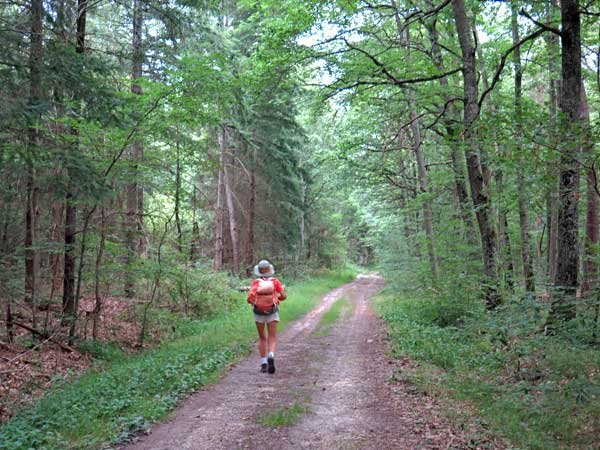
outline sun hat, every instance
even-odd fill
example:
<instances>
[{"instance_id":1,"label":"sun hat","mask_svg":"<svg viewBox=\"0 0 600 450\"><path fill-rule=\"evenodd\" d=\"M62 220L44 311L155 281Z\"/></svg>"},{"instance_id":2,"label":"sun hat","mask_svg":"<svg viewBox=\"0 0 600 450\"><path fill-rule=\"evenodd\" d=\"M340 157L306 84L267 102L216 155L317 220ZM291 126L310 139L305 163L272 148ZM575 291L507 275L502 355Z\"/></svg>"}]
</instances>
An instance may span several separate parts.
<instances>
[{"instance_id":1,"label":"sun hat","mask_svg":"<svg viewBox=\"0 0 600 450\"><path fill-rule=\"evenodd\" d=\"M254 268L254 274L259 277L269 277L273 276L275 272L274 269L273 265L267 260L261 260Z\"/></svg>"}]
</instances>

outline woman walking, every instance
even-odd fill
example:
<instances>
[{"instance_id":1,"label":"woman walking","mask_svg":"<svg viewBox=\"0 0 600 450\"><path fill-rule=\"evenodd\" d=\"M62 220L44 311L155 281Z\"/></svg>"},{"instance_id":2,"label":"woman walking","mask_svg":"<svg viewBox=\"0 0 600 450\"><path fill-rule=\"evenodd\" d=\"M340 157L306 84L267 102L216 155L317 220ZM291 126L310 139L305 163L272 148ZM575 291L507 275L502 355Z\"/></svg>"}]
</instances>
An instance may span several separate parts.
<instances>
[{"instance_id":1,"label":"woman walking","mask_svg":"<svg viewBox=\"0 0 600 450\"><path fill-rule=\"evenodd\" d=\"M258 277L252 283L248 295L247 300L253 307L254 316L259 337L258 343L261 362L261 373L275 373L275 358L277 327L279 320L278 307L279 303L287 298L283 286L278 279L274 277L274 267L268 260L261 260L254 268L254 274ZM265 324L267 329L267 333L265 333Z\"/></svg>"}]
</instances>

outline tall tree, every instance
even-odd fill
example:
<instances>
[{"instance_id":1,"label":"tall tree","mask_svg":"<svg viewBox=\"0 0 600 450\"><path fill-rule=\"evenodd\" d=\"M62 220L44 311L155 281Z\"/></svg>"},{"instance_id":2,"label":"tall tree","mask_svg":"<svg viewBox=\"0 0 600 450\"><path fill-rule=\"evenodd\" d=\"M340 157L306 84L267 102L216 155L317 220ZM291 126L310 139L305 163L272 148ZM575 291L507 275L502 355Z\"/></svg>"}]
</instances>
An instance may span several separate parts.
<instances>
[{"instance_id":1,"label":"tall tree","mask_svg":"<svg viewBox=\"0 0 600 450\"><path fill-rule=\"evenodd\" d=\"M143 145L141 139L136 137L135 141L131 144L129 152L131 177L131 181L128 185L126 192L127 214L127 231L126 235L127 247L127 254L126 263L128 267L125 272L125 295L132 298L135 294L135 279L131 269L131 265L135 259L143 250L143 189L139 181L139 165L143 157ZM132 52L131 93L141 96L142 92L140 80L143 75L144 52L142 40L142 30L144 21L143 0L133 0L132 45Z\"/></svg>"},{"instance_id":2,"label":"tall tree","mask_svg":"<svg viewBox=\"0 0 600 450\"><path fill-rule=\"evenodd\" d=\"M519 153L524 151L522 102L522 85L523 71L521 61L521 56L519 43L520 41L518 23L518 0L512 0L511 7L511 24L513 45L515 46L513 53L514 79L514 93L515 129L517 150ZM526 190L525 176L523 172L519 170L517 174L518 192L518 203L520 230L522 263L525 282L525 287L527 292L535 292L535 276L531 254L531 242L529 229L528 206Z\"/></svg>"},{"instance_id":3,"label":"tall tree","mask_svg":"<svg viewBox=\"0 0 600 450\"><path fill-rule=\"evenodd\" d=\"M41 76L43 53L43 26L42 21L44 14L44 8L42 0L32 0L30 4L30 43L29 66L29 92L28 119L29 123L27 144L28 148L26 159L26 194L25 217L25 301L31 305L33 322L35 328L36 306L35 291L36 287L37 253L34 247L35 237L35 218L38 200L38 190L35 185L35 168L34 161L36 157L38 146L38 129L41 124L40 115L41 102L43 97Z\"/></svg>"},{"instance_id":4,"label":"tall tree","mask_svg":"<svg viewBox=\"0 0 600 450\"><path fill-rule=\"evenodd\" d=\"M561 153L560 164L559 205L557 244L557 268L555 282L556 295L554 296L548 321L549 326L558 320L569 320L575 318L576 310L574 301L578 280L579 249L578 244L578 201L580 178L580 170L577 162L580 149L580 135L582 122L580 117L582 96L580 11L578 0L561 0L561 86L559 100L559 106L562 114L561 127L564 135L559 148Z\"/></svg>"},{"instance_id":5,"label":"tall tree","mask_svg":"<svg viewBox=\"0 0 600 450\"><path fill-rule=\"evenodd\" d=\"M498 278L496 258L497 242L496 232L491 216L491 201L489 189L480 160L477 124L479 113L478 83L476 65L475 49L471 32L472 28L467 17L465 5L463 0L452 0L452 6L456 28L461 49L463 65L464 112L463 119L463 130L465 153L473 203L475 209L481 237L482 253L486 279L484 283L484 294L487 307L492 309L498 306L502 301L498 288Z\"/></svg>"}]
</instances>

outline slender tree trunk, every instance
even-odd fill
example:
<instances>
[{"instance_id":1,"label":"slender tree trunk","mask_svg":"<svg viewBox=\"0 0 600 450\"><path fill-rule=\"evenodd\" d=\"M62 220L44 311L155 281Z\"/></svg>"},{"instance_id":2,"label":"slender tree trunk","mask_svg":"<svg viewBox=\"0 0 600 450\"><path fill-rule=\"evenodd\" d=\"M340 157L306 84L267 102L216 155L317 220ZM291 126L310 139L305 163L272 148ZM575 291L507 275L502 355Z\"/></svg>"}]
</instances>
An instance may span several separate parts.
<instances>
[{"instance_id":1,"label":"slender tree trunk","mask_svg":"<svg viewBox=\"0 0 600 450\"><path fill-rule=\"evenodd\" d=\"M183 253L183 241L181 223L180 215L181 179L181 171L180 150L180 146L177 140L176 147L176 164L175 197L175 217L177 233L177 245L179 253Z\"/></svg>"},{"instance_id":2,"label":"slender tree trunk","mask_svg":"<svg viewBox=\"0 0 600 450\"><path fill-rule=\"evenodd\" d=\"M581 89L582 85L581 64L580 16L578 0L561 0L561 20L562 24L561 39L562 44L561 55L562 61L560 99L559 106L563 116L562 123L563 136L561 146L558 229L557 268L555 286L558 295L554 296L548 321L550 329L557 320L571 320L577 315L574 301L578 280L579 249L578 244L578 204L580 173L577 161L579 152L579 139L581 127L580 113L581 109Z\"/></svg>"},{"instance_id":3,"label":"slender tree trunk","mask_svg":"<svg viewBox=\"0 0 600 450\"><path fill-rule=\"evenodd\" d=\"M467 187L465 181L465 172L463 160L461 155L457 137L458 131L453 123L458 122L458 113L453 101L448 107L448 112L444 117L444 126L446 130L446 137L451 149L450 154L456 193L458 200L461 217L465 227L465 236L468 243L475 243L477 238L470 207ZM427 29L432 47L431 49L433 61L438 71L444 73L446 70L440 48L435 19L427 25ZM439 79L440 86L445 92L449 92L449 82L447 77L443 77ZM450 95L446 94L443 99L447 102L451 101Z\"/></svg>"},{"instance_id":4,"label":"slender tree trunk","mask_svg":"<svg viewBox=\"0 0 600 450\"><path fill-rule=\"evenodd\" d=\"M14 326L11 305L12 302L10 296L7 296L6 301L5 317L6 325L6 329L7 339L8 343L13 343L14 339Z\"/></svg>"},{"instance_id":5,"label":"slender tree trunk","mask_svg":"<svg viewBox=\"0 0 600 450\"><path fill-rule=\"evenodd\" d=\"M599 198L597 190L599 188L596 171L593 167L588 166L586 173L587 190L586 195L586 216L583 267L583 275L582 292L592 289L596 286L597 281L598 269L596 261L597 253L597 246L599 241L600 233L598 218ZM581 91L580 117L583 124L584 130L584 134L582 150L587 157L593 157L593 144L589 134L590 120L590 112L584 85L582 82Z\"/></svg>"},{"instance_id":6,"label":"slender tree trunk","mask_svg":"<svg viewBox=\"0 0 600 450\"><path fill-rule=\"evenodd\" d=\"M557 260L558 206L558 172L556 168L558 163L555 158L551 158L547 167L547 172L550 182L546 200L547 208L547 275L549 282L554 283L555 279ZM557 57L559 50L559 38L553 33L546 33L545 37L548 56L549 97L550 119L549 125L551 142L556 143L556 130L558 126L557 118L558 100L558 88ZM551 24L553 10L556 8L555 0L548 0L547 5L547 25Z\"/></svg>"},{"instance_id":7,"label":"slender tree trunk","mask_svg":"<svg viewBox=\"0 0 600 450\"><path fill-rule=\"evenodd\" d=\"M255 257L255 232L256 210L256 155L254 150L253 153L253 166L250 173L250 195L248 208L248 236L246 254L246 260L247 264L253 264Z\"/></svg>"},{"instance_id":8,"label":"slender tree trunk","mask_svg":"<svg viewBox=\"0 0 600 450\"><path fill-rule=\"evenodd\" d=\"M135 296L135 284L134 275L131 266L136 257L144 252L143 225L143 189L139 182L139 164L143 158L143 145L141 141L136 141L130 147L130 174L132 181L127 187L127 222L126 243L127 249L125 279L125 296L131 298ZM143 20L142 0L133 0L132 56L132 79L131 92L138 95L142 95L142 89L139 80L143 75L144 52L142 46L142 34Z\"/></svg>"},{"instance_id":9,"label":"slender tree trunk","mask_svg":"<svg viewBox=\"0 0 600 450\"><path fill-rule=\"evenodd\" d=\"M215 250L214 269L217 273L222 269L224 248L223 236L224 230L224 170L225 162L223 150L222 152L221 150L219 160L219 167L217 187L217 195L215 213ZM221 144L222 137L219 133L219 143Z\"/></svg>"},{"instance_id":10,"label":"slender tree trunk","mask_svg":"<svg viewBox=\"0 0 600 450\"><path fill-rule=\"evenodd\" d=\"M43 53L43 34L42 21L44 10L42 0L32 0L30 4L30 16L31 20L30 33L29 78L29 104L30 122L28 132L28 148L26 174L25 237L24 241L25 253L25 302L31 306L33 327L36 328L36 303L37 253L34 247L35 241L35 216L37 208L38 195L35 183L35 169L34 160L38 145L38 130L40 119L39 108L42 98L41 73Z\"/></svg>"},{"instance_id":11,"label":"slender tree trunk","mask_svg":"<svg viewBox=\"0 0 600 450\"><path fill-rule=\"evenodd\" d=\"M63 277L63 314L67 317L73 317L75 314L75 264L76 224L76 209L72 192L72 187L70 187L66 197L65 214L65 228L64 241L65 245ZM70 185L73 182L69 180Z\"/></svg>"},{"instance_id":12,"label":"slender tree trunk","mask_svg":"<svg viewBox=\"0 0 600 450\"><path fill-rule=\"evenodd\" d=\"M498 280L496 258L497 240L495 228L491 219L491 200L489 194L489 188L486 184L480 161L478 138L476 124L479 114L477 77L475 51L471 34L472 29L467 18L464 0L452 0L452 7L463 59L464 106L464 131L465 153L472 197L480 232L484 266L484 272L486 277L484 290L486 305L491 309L499 305L502 300L498 290Z\"/></svg>"},{"instance_id":13,"label":"slender tree trunk","mask_svg":"<svg viewBox=\"0 0 600 450\"><path fill-rule=\"evenodd\" d=\"M80 294L80 288L82 281L83 260L85 252L85 231L81 243L81 247L77 282L75 286L75 255L77 212L74 190L74 178L73 169L69 167L68 172L69 179L66 197L65 238L64 274L63 291L63 313L69 324L69 343L72 344L74 340ZM77 55L83 55L85 51L86 25L88 0L78 0L77 7L76 51ZM79 153L79 142L78 129L71 132L75 137L73 145L75 152Z\"/></svg>"},{"instance_id":14,"label":"slender tree trunk","mask_svg":"<svg viewBox=\"0 0 600 450\"><path fill-rule=\"evenodd\" d=\"M526 183L523 175L523 171L517 170L518 202L520 229L522 261L526 292L535 292L535 276L531 254L531 242L529 230L528 205L526 194ZM520 48L518 45L513 52L513 62L515 75L514 82L514 96L516 143L519 149L524 149L522 123L522 68L521 61ZM518 26L518 7L517 0L512 0L511 15L511 22L513 45L518 44L520 40Z\"/></svg>"},{"instance_id":15,"label":"slender tree trunk","mask_svg":"<svg viewBox=\"0 0 600 450\"><path fill-rule=\"evenodd\" d=\"M420 192L427 195L428 191L428 176L422 146L422 141L420 124L418 118L417 103L413 91L407 88L406 93L408 99L410 120L411 119L412 147L417 163L417 172ZM435 252L433 225L432 199L428 196L423 202L423 226L427 240L427 249L431 267L432 277L434 281L438 279L439 273L437 258ZM401 21L395 0L390 0L394 9L397 28L398 37L408 49L409 53L408 57L410 60L410 40L409 27L406 28L406 35L403 34Z\"/></svg>"},{"instance_id":16,"label":"slender tree trunk","mask_svg":"<svg viewBox=\"0 0 600 450\"><path fill-rule=\"evenodd\" d=\"M233 273L239 276L240 270L239 244L238 233L238 228L233 198L233 188L231 183L231 179L229 175L228 165L231 158L224 157L223 178L229 222L230 235L232 250ZM229 135L227 127L223 127L220 142L220 147L223 154L228 151L229 145Z\"/></svg>"},{"instance_id":17,"label":"slender tree trunk","mask_svg":"<svg viewBox=\"0 0 600 450\"><path fill-rule=\"evenodd\" d=\"M201 242L199 226L196 215L196 209L197 205L196 201L197 197L196 188L195 184L193 189L192 210L193 215L192 222L192 236L190 248L190 260L194 261L198 260L200 256L200 248Z\"/></svg>"},{"instance_id":18,"label":"slender tree trunk","mask_svg":"<svg viewBox=\"0 0 600 450\"><path fill-rule=\"evenodd\" d=\"M508 213L508 208L504 199L500 197L499 202L500 204L498 213L499 219L499 227L501 260L503 265L504 279L506 287L509 292L514 292L514 269L511 245L509 231L509 227L507 219ZM500 195L504 192L503 173L500 169L495 172L496 187L499 195Z\"/></svg>"},{"instance_id":19,"label":"slender tree trunk","mask_svg":"<svg viewBox=\"0 0 600 450\"><path fill-rule=\"evenodd\" d=\"M416 101L412 92L408 90L407 94L409 101L412 137L412 145L417 164L417 170L420 192L428 195L428 176L421 144L422 142L420 126L417 117ZM427 247L433 280L437 280L439 276L439 272L436 254L434 244L433 219L432 203L431 198L427 197L423 202L423 227L425 231L427 239Z\"/></svg>"},{"instance_id":20,"label":"slender tree trunk","mask_svg":"<svg viewBox=\"0 0 600 450\"><path fill-rule=\"evenodd\" d=\"M100 275L103 256L105 247L106 227L106 220L104 206L101 210L100 239L96 256L95 266L94 281L95 303L92 320L92 339L97 340L97 334L99 321L102 308L102 297L100 293Z\"/></svg>"}]
</instances>

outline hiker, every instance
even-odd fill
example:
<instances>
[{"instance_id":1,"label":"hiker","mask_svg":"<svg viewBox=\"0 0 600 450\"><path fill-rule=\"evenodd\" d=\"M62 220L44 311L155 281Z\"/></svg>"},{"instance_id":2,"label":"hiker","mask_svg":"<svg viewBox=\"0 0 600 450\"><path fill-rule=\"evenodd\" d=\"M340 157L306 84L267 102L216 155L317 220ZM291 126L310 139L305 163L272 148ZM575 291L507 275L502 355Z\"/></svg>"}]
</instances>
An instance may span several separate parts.
<instances>
[{"instance_id":1,"label":"hiker","mask_svg":"<svg viewBox=\"0 0 600 450\"><path fill-rule=\"evenodd\" d=\"M260 370L263 374L267 372L271 374L275 373L275 358L277 327L279 321L278 304L287 298L283 286L278 279L274 277L274 267L268 260L261 260L254 268L254 274L258 277L252 283L248 295L247 300L253 307L254 316L259 337L258 345L261 361ZM265 332L265 323L268 331L268 338Z\"/></svg>"}]
</instances>

